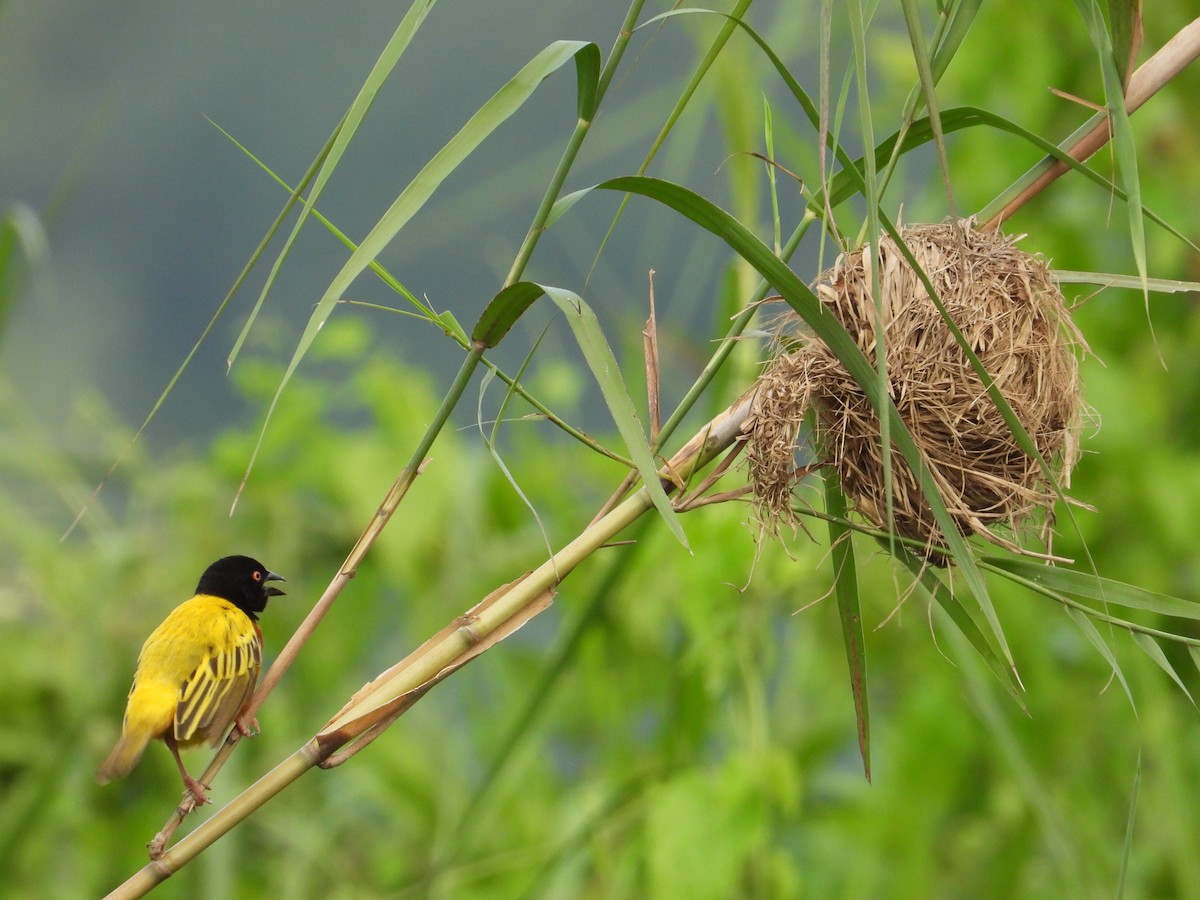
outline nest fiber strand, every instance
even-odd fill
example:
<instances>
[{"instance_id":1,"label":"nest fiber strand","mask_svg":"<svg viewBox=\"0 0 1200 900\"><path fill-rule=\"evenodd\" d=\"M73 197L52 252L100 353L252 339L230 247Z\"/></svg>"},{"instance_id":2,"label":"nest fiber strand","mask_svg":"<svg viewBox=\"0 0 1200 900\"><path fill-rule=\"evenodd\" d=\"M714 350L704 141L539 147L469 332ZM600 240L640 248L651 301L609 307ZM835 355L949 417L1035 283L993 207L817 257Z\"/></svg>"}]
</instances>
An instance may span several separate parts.
<instances>
[{"instance_id":1,"label":"nest fiber strand","mask_svg":"<svg viewBox=\"0 0 1200 900\"><path fill-rule=\"evenodd\" d=\"M826 310L838 318L873 366L877 366L877 321L881 321L890 395L929 469L958 530L1017 549L997 528L1015 537L1038 510L1051 511L1056 495L1038 461L1024 452L914 270L890 238L882 238L877 257L868 248L843 255L818 280L815 291ZM1077 456L1081 406L1075 345L1082 343L1046 264L1014 247L1015 239L977 230L967 221L907 227L900 234L957 327L1064 487ZM861 388L824 343L803 336L803 324L793 312L780 324L777 353L760 380L749 426L751 477L760 506L771 520L790 520L796 449L806 417L811 416L814 442L823 459L837 470L844 491L859 513L876 526L887 528L887 501L878 418ZM896 532L931 546L942 543L936 522L911 470L897 452L891 455L892 523ZM880 305L873 300L871 266L879 264Z\"/></svg>"}]
</instances>

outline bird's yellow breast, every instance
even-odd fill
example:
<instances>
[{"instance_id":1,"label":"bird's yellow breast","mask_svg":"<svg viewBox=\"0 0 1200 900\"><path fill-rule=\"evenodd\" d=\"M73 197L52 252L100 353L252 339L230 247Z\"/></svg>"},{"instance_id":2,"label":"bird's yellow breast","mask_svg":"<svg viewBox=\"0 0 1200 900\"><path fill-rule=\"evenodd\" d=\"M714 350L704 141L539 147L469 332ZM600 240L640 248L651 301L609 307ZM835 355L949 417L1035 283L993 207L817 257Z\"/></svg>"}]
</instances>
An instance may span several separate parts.
<instances>
[{"instance_id":1,"label":"bird's yellow breast","mask_svg":"<svg viewBox=\"0 0 1200 900\"><path fill-rule=\"evenodd\" d=\"M178 606L147 639L141 651L126 711L126 728L159 737L172 728L176 739L182 746L220 740L252 690L261 666L261 636L256 623L232 603L220 597L201 594Z\"/></svg>"}]
</instances>

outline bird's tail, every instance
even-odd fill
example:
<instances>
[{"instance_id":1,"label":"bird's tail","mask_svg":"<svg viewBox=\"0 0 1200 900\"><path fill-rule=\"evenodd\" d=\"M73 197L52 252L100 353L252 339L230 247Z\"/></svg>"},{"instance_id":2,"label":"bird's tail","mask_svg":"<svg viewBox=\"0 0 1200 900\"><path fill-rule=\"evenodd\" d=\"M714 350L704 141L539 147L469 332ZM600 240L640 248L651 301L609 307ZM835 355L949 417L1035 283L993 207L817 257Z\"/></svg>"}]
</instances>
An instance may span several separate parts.
<instances>
[{"instance_id":1,"label":"bird's tail","mask_svg":"<svg viewBox=\"0 0 1200 900\"><path fill-rule=\"evenodd\" d=\"M125 732L96 773L97 781L102 784L127 775L137 763L149 741L149 736L145 734Z\"/></svg>"}]
</instances>

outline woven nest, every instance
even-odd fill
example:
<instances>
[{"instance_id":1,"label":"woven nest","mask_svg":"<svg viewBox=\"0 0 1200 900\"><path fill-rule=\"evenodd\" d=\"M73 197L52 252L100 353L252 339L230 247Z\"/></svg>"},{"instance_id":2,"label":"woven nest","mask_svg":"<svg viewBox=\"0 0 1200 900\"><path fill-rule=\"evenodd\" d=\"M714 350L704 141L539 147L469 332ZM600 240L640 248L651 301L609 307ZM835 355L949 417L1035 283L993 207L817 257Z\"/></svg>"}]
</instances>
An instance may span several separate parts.
<instances>
[{"instance_id":1,"label":"woven nest","mask_svg":"<svg viewBox=\"0 0 1200 900\"><path fill-rule=\"evenodd\" d=\"M878 258L887 371L892 399L931 472L956 528L964 535L976 534L1014 550L1037 513L1048 541L1055 493L1038 462L1023 451L918 277L890 238L882 239ZM1076 346L1082 343L1046 264L1014 247L1015 239L977 230L967 221L906 227L900 234L968 343L1064 488L1077 455L1081 411ZM888 530L879 422L867 397L824 342L807 338L794 312L777 323L776 353L759 381L748 429L751 478L765 522L792 522L797 448L807 419L819 461L836 468L844 493L865 520ZM871 294L872 254L861 250L843 255L818 279L815 292L826 309L839 320L876 368L876 305ZM912 472L898 451L891 454L892 529L924 544L930 560L940 561L941 532Z\"/></svg>"}]
</instances>

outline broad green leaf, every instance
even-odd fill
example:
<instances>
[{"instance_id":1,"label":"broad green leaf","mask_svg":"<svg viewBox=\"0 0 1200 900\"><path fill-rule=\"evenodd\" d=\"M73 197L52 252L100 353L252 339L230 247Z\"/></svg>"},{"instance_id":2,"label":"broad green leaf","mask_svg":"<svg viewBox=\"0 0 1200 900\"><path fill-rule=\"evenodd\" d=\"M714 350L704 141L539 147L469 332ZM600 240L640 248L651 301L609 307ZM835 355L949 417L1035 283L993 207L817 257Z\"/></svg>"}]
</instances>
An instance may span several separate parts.
<instances>
[{"instance_id":1,"label":"broad green leaf","mask_svg":"<svg viewBox=\"0 0 1200 900\"><path fill-rule=\"evenodd\" d=\"M610 412L655 506L670 530L685 548L690 548L678 517L663 487L645 434L611 349L606 340L593 310L576 293L551 286L539 287L556 304L566 317L588 365L597 381Z\"/></svg>"},{"instance_id":2,"label":"broad green leaf","mask_svg":"<svg viewBox=\"0 0 1200 900\"><path fill-rule=\"evenodd\" d=\"M1058 566L1050 566L1032 561L1007 557L987 557L979 562L997 570L1011 573L1029 582L1057 592L1128 608L1145 610L1169 616L1200 620L1200 604L1152 591L1122 582Z\"/></svg>"},{"instance_id":3,"label":"broad green leaf","mask_svg":"<svg viewBox=\"0 0 1200 900\"><path fill-rule=\"evenodd\" d=\"M561 196L552 206L549 214L547 218L545 227L549 227L554 224L557 220L577 203L591 192L592 188L589 187Z\"/></svg>"},{"instance_id":4,"label":"broad green leaf","mask_svg":"<svg viewBox=\"0 0 1200 900\"><path fill-rule=\"evenodd\" d=\"M577 80L577 114L582 121L591 121L595 114L598 94L598 83L601 67L601 54L598 46L589 42L575 56Z\"/></svg>"},{"instance_id":5,"label":"broad green leaf","mask_svg":"<svg viewBox=\"0 0 1200 900\"><path fill-rule=\"evenodd\" d=\"M528 282L518 282L505 288L490 301L480 317L471 335L472 341L481 343L488 348L495 347L532 303L545 293L541 286Z\"/></svg>"}]
</instances>

